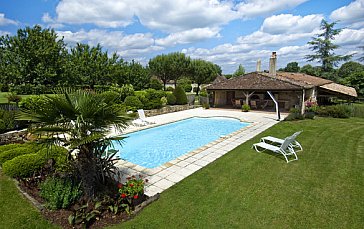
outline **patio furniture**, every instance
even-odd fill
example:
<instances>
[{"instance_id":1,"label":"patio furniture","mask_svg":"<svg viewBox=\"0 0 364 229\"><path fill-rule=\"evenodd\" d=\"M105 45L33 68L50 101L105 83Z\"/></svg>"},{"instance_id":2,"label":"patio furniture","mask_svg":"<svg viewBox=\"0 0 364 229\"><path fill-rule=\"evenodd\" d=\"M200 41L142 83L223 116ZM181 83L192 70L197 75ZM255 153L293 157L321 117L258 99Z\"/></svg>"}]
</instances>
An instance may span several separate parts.
<instances>
[{"instance_id":1,"label":"patio furniture","mask_svg":"<svg viewBox=\"0 0 364 229\"><path fill-rule=\"evenodd\" d=\"M152 120L146 118L145 114L143 109L138 109L140 110L137 110L139 117L139 119L147 124L155 124L156 122Z\"/></svg>"},{"instance_id":2,"label":"patio furniture","mask_svg":"<svg viewBox=\"0 0 364 229\"><path fill-rule=\"evenodd\" d=\"M250 103L252 109L255 108L253 109L257 109L257 102L255 100L251 100Z\"/></svg>"},{"instance_id":3,"label":"patio furniture","mask_svg":"<svg viewBox=\"0 0 364 229\"><path fill-rule=\"evenodd\" d=\"M240 109L242 105L241 102L241 100L239 99L232 99L232 103L234 108L239 108Z\"/></svg>"},{"instance_id":4,"label":"patio furniture","mask_svg":"<svg viewBox=\"0 0 364 229\"><path fill-rule=\"evenodd\" d=\"M287 163L291 162L292 161L298 160L298 158L295 151L294 150L291 146L291 143L295 140L291 137L286 137L288 138L285 138L281 146L280 147L263 142L258 142L260 143L253 144L252 148L254 147L257 152L262 152L266 150L268 150L283 155ZM290 160L287 158L291 156L295 156L293 157L295 158Z\"/></svg>"},{"instance_id":5,"label":"patio furniture","mask_svg":"<svg viewBox=\"0 0 364 229\"><path fill-rule=\"evenodd\" d=\"M264 109L267 107L269 101L267 100L265 100L264 103L261 104L261 108Z\"/></svg>"},{"instance_id":6,"label":"patio furniture","mask_svg":"<svg viewBox=\"0 0 364 229\"><path fill-rule=\"evenodd\" d=\"M296 139L297 136L303 132L301 131L297 131L299 132L295 132L292 136L289 137L293 138L293 142L289 145L294 149L297 149L296 153L297 152L302 151L303 149L301 145ZM270 136L265 137L261 138L261 142L270 143L272 143L282 145L284 141L284 139L282 139Z\"/></svg>"},{"instance_id":7,"label":"patio furniture","mask_svg":"<svg viewBox=\"0 0 364 229\"><path fill-rule=\"evenodd\" d=\"M139 127L147 125L147 123L140 119L135 119L137 120L133 120L132 123L133 125Z\"/></svg>"}]
</instances>

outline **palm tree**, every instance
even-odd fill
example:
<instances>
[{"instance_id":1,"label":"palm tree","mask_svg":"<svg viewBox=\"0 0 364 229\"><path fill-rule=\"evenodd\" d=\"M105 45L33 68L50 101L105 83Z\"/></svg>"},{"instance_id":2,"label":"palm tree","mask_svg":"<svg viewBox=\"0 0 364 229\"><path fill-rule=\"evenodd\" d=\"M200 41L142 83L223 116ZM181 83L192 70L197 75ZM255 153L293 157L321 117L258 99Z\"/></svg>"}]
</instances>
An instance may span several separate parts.
<instances>
[{"instance_id":1,"label":"palm tree","mask_svg":"<svg viewBox=\"0 0 364 229\"><path fill-rule=\"evenodd\" d=\"M101 186L105 177L102 159L102 155L110 144L112 140L121 138L108 138L106 137L111 127L115 128L118 132L127 127L130 117L118 106L113 105L117 97L111 99L109 94L107 98L102 94L98 94L93 92L80 90L64 90L59 90L57 94L50 96L46 96L42 105L36 108L31 109L23 108L17 118L23 120L30 120L33 124L30 129L33 133L37 133L41 139L53 144L63 144L69 149L69 153L77 149L78 153L75 159L76 171L81 180L84 192L90 198L95 197L95 190Z\"/></svg>"}]
</instances>

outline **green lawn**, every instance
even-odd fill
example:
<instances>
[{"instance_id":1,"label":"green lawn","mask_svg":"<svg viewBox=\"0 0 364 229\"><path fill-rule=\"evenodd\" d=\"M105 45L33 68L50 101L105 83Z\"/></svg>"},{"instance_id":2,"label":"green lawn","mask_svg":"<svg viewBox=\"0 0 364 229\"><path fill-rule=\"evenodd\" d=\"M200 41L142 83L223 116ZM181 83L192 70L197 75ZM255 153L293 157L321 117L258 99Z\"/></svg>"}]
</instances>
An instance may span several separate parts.
<instances>
[{"instance_id":1,"label":"green lawn","mask_svg":"<svg viewBox=\"0 0 364 229\"><path fill-rule=\"evenodd\" d=\"M14 182L2 174L0 170L0 227L5 229L9 228L58 228L58 227L51 225L48 221L44 220L40 214L35 208L31 206L29 202L20 194L15 186Z\"/></svg>"},{"instance_id":2,"label":"green lawn","mask_svg":"<svg viewBox=\"0 0 364 229\"><path fill-rule=\"evenodd\" d=\"M364 228L364 200L363 196L364 182L364 119L359 118L343 119L319 118L315 120L307 120L292 122L281 122L263 133L232 151L221 158L162 193L160 199L150 205L132 220L110 228ZM0 209L1 215L0 224L10 225L21 222L25 225L46 225L28 204L18 195L14 195L14 188L10 181L0 176ZM283 158L266 153L258 153L250 148L253 143L258 141L260 137L267 135L282 137L289 135L298 130L305 130L298 138L304 148L303 152L298 153L299 160L286 164Z\"/></svg>"}]
</instances>

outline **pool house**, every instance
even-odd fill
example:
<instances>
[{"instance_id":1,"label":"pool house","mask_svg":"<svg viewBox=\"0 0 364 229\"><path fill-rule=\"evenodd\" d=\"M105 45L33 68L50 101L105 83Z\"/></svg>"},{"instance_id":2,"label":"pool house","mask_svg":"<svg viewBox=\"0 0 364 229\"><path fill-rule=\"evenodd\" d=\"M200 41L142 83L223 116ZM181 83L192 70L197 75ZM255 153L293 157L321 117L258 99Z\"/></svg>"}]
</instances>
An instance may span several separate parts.
<instances>
[{"instance_id":1,"label":"pool house","mask_svg":"<svg viewBox=\"0 0 364 229\"><path fill-rule=\"evenodd\" d=\"M328 105L333 97L339 98L345 100L353 100L358 96L354 88L338 84L330 80L317 77L302 73L278 72L275 71L276 56L273 52L270 62L270 72L260 72L260 66L256 67L258 71L246 74L239 77L235 77L228 79L219 78L206 88L210 97L210 105L216 107L228 107L241 108L241 104L249 104L252 109L278 109L283 111L287 111L291 108L295 108L300 109L303 114L306 102L316 102L320 105Z\"/></svg>"}]
</instances>

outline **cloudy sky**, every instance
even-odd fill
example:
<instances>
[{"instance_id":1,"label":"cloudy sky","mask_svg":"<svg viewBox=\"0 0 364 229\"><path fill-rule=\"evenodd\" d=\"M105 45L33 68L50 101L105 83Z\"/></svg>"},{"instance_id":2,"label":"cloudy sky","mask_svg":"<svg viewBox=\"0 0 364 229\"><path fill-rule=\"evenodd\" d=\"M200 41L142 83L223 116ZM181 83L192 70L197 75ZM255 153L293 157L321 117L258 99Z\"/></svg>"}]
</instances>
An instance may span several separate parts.
<instances>
[{"instance_id":1,"label":"cloudy sky","mask_svg":"<svg viewBox=\"0 0 364 229\"><path fill-rule=\"evenodd\" d=\"M241 64L249 71L254 71L257 59L261 58L263 69L267 69L269 56L272 51L276 51L278 55L278 67L284 67L288 62L297 61L301 66L306 63L304 58L310 51L307 43L313 36L319 32L319 26L322 19L330 21L339 21L337 27L344 28L341 34L336 37L335 42L342 47L335 52L339 54L356 53L354 60L363 55L363 51L357 47L364 45L364 0L240 0L124 0L0 0L0 35L8 34L13 35L17 29L37 24L55 29L59 35L64 37L64 41L71 47L78 42L93 45L100 43L109 53L116 52L127 60L135 59L143 64L147 63L149 59L159 54L180 51L194 58L199 58L211 61L221 66L224 73L231 73Z\"/></svg>"}]
</instances>

